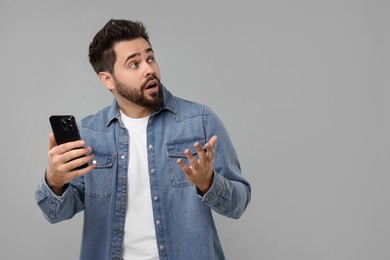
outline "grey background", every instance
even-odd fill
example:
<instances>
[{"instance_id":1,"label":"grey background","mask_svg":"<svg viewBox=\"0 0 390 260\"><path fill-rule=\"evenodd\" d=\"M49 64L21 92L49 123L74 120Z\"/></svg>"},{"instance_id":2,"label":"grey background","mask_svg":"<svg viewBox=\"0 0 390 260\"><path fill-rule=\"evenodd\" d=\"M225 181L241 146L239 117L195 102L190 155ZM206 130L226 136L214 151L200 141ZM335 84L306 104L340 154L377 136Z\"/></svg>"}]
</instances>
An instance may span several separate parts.
<instances>
[{"instance_id":1,"label":"grey background","mask_svg":"<svg viewBox=\"0 0 390 260\"><path fill-rule=\"evenodd\" d=\"M253 199L245 215L238 221L216 216L222 242L228 259L297 259L301 260L324 259L390 259L390 188L389 52L390 41L389 32L389 1L349 1L345 0L315 1L265 0L251 1L51 1L37 0L33 1L1 0L0 5L1 144L0 204L0 259L78 259L83 214L68 221L52 226L44 219L34 200L34 190L46 165L49 128L48 117L52 114L69 113L81 118L111 103L113 97L99 82L87 60L87 48L93 36L109 18L126 18L142 20L148 28L161 70L163 83L176 95L210 105L221 117L230 133L241 160L243 173L252 183Z\"/></svg>"}]
</instances>

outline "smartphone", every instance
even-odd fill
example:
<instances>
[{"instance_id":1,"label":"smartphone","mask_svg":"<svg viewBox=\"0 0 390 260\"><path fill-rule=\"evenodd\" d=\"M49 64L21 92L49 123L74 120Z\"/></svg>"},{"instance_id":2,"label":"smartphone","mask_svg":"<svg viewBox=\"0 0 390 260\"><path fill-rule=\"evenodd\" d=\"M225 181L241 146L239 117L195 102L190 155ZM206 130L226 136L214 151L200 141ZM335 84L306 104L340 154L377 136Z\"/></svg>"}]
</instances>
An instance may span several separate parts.
<instances>
[{"instance_id":1,"label":"smartphone","mask_svg":"<svg viewBox=\"0 0 390 260\"><path fill-rule=\"evenodd\" d=\"M71 115L52 115L49 119L53 132L57 145L58 145L69 142L76 141L81 139L80 136L75 117ZM77 168L78 169L84 168L88 166L88 164L85 164Z\"/></svg>"}]
</instances>

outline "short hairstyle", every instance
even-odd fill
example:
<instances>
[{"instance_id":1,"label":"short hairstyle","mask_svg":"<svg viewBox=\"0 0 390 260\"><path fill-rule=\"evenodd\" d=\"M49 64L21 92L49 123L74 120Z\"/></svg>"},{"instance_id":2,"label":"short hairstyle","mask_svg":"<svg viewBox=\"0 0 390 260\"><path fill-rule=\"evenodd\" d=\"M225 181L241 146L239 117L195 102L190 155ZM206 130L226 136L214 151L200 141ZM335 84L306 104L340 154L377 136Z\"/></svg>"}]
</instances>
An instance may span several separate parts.
<instances>
[{"instance_id":1,"label":"short hairstyle","mask_svg":"<svg viewBox=\"0 0 390 260\"><path fill-rule=\"evenodd\" d=\"M122 19L120 20L110 19L104 26L95 36L89 46L89 60L93 68L97 74L103 71L114 72L114 64L116 60L116 55L113 47L117 42L127 40L132 40L138 38L144 38L150 45L148 34L145 27L141 22L137 21L124 20Z\"/></svg>"}]
</instances>

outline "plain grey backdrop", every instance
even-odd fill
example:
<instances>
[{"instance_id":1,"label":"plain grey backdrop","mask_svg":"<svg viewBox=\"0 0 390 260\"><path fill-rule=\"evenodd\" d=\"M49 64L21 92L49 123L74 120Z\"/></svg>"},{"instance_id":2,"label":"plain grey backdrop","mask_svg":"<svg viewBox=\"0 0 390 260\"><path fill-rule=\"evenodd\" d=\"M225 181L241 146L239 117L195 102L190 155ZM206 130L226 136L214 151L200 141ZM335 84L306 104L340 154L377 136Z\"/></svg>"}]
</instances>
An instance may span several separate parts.
<instances>
[{"instance_id":1,"label":"plain grey backdrop","mask_svg":"<svg viewBox=\"0 0 390 260\"><path fill-rule=\"evenodd\" d=\"M215 215L227 259L304 260L323 259L390 260L390 135L389 46L390 2L385 0L349 1L345 0L313 1L266 0L248 1L66 1L38 0L32 1L0 0L1 147L0 202L0 259L78 259L82 224L82 213L68 221L53 225L47 223L35 202L34 190L46 166L49 127L48 118L51 114L74 114L78 119L112 103L112 96L100 83L88 62L87 53L89 44L96 32L111 18L140 19L147 26L162 74L162 81L175 95L210 105L225 123L241 160L243 173L252 184L252 202L241 220L232 220Z\"/></svg>"}]
</instances>

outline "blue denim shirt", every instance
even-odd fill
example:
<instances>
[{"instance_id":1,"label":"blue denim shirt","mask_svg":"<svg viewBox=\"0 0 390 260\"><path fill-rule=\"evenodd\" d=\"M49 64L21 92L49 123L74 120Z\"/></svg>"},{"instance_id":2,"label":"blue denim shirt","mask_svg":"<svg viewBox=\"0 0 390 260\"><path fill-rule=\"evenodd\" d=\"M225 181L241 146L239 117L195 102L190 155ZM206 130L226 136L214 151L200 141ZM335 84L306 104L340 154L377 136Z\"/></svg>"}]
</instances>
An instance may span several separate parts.
<instances>
[{"instance_id":1,"label":"blue denim shirt","mask_svg":"<svg viewBox=\"0 0 390 260\"><path fill-rule=\"evenodd\" d=\"M147 128L147 146L151 193L157 243L160 259L185 260L225 259L212 214L212 210L227 217L237 219L242 215L250 200L250 185L241 174L239 161L227 132L219 118L206 106L184 100L174 96L164 88L164 99L162 108L150 116ZM115 100L112 105L80 121L80 133L83 140L92 148L96 162L96 168L90 173L73 181L61 196L55 195L47 185L43 176L36 190L36 200L48 221L54 223L72 218L77 212L84 211L84 223L80 259L121 259L123 245L126 208L127 175L128 159L131 155L128 150L129 142L128 132L121 122L119 109ZM208 192L202 196L198 195L196 187L188 181L176 162L179 157L185 160L184 151L187 147L195 153L193 144L198 141L203 145L214 135L218 135L218 140L215 149L214 176L212 185Z\"/></svg>"}]
</instances>

